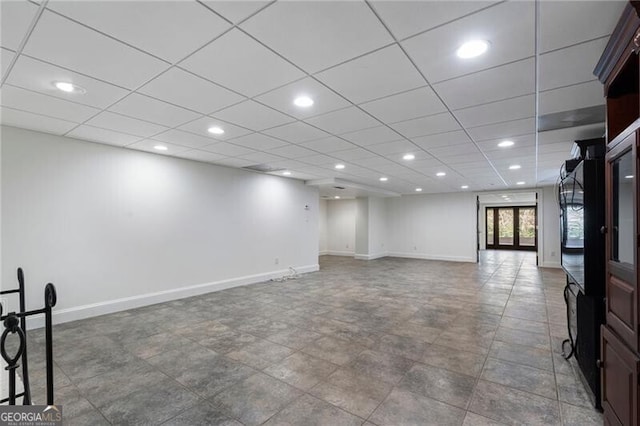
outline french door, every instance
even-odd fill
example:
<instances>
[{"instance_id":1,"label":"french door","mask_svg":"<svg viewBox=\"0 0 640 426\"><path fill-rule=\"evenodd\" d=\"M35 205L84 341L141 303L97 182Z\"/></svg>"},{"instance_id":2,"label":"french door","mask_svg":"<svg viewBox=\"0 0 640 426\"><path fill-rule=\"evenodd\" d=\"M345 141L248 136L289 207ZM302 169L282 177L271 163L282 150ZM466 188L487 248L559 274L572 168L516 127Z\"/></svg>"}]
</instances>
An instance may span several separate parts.
<instances>
[{"instance_id":1,"label":"french door","mask_svg":"<svg viewBox=\"0 0 640 426\"><path fill-rule=\"evenodd\" d=\"M486 207L486 243L487 249L526 250L537 251L537 215L536 206L520 206L516 207Z\"/></svg>"}]
</instances>

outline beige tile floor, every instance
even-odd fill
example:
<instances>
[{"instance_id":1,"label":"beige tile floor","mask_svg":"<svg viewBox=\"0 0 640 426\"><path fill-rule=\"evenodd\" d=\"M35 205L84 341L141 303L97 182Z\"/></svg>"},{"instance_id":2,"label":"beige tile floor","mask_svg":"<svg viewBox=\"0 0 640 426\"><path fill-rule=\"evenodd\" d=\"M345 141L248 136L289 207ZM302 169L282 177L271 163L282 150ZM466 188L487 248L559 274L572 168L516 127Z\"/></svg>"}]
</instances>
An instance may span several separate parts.
<instances>
[{"instance_id":1,"label":"beige tile floor","mask_svg":"<svg viewBox=\"0 0 640 426\"><path fill-rule=\"evenodd\" d=\"M368 262L339 257L321 256L321 270L296 280L258 284L55 326L56 402L63 405L67 424L90 425L110 424L227 425L483 425L602 424L601 415L592 408L569 363L560 356L560 342L566 335L565 311L562 293L565 278L560 270L536 268L532 252L483 252L480 264L386 258ZM36 402L44 402L42 332L30 333L33 391Z\"/></svg>"}]
</instances>

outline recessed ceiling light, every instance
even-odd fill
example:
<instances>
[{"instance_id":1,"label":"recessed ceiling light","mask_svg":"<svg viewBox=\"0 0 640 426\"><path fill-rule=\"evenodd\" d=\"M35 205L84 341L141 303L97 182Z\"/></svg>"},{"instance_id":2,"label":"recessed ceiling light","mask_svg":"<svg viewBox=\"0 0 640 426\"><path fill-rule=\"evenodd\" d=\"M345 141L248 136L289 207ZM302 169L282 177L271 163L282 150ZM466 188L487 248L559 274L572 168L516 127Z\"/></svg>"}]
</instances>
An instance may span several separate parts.
<instances>
[{"instance_id":1,"label":"recessed ceiling light","mask_svg":"<svg viewBox=\"0 0 640 426\"><path fill-rule=\"evenodd\" d=\"M523 185L526 183L523 181L520 181L516 182L516 185Z\"/></svg>"},{"instance_id":2,"label":"recessed ceiling light","mask_svg":"<svg viewBox=\"0 0 640 426\"><path fill-rule=\"evenodd\" d=\"M463 185L462 184L461 189L467 189L470 187L467 185Z\"/></svg>"},{"instance_id":3,"label":"recessed ceiling light","mask_svg":"<svg viewBox=\"0 0 640 426\"><path fill-rule=\"evenodd\" d=\"M82 94L87 93L85 89L81 87L68 82L53 82L54 86L59 90L68 93L78 93Z\"/></svg>"},{"instance_id":4,"label":"recessed ceiling light","mask_svg":"<svg viewBox=\"0 0 640 426\"><path fill-rule=\"evenodd\" d=\"M219 134L224 134L225 132L223 129L217 126L213 126L208 128L208 132L212 134L221 135Z\"/></svg>"},{"instance_id":5,"label":"recessed ceiling light","mask_svg":"<svg viewBox=\"0 0 640 426\"><path fill-rule=\"evenodd\" d=\"M413 160L415 159L415 155L413 154L407 154L403 156L403 159L406 160Z\"/></svg>"},{"instance_id":6,"label":"recessed ceiling light","mask_svg":"<svg viewBox=\"0 0 640 426\"><path fill-rule=\"evenodd\" d=\"M439 172L435 174L437 175L435 176L442 177L446 175L446 173L444 172Z\"/></svg>"},{"instance_id":7,"label":"recessed ceiling light","mask_svg":"<svg viewBox=\"0 0 640 426\"><path fill-rule=\"evenodd\" d=\"M422 188L416 188L415 191L418 192L422 192Z\"/></svg>"},{"instance_id":8,"label":"recessed ceiling light","mask_svg":"<svg viewBox=\"0 0 640 426\"><path fill-rule=\"evenodd\" d=\"M386 177L380 177L379 180L383 182L388 181L388 178Z\"/></svg>"},{"instance_id":9,"label":"recessed ceiling light","mask_svg":"<svg viewBox=\"0 0 640 426\"><path fill-rule=\"evenodd\" d=\"M160 151L167 151L168 149L168 147L161 145L155 145L153 148Z\"/></svg>"},{"instance_id":10,"label":"recessed ceiling light","mask_svg":"<svg viewBox=\"0 0 640 426\"><path fill-rule=\"evenodd\" d=\"M505 147L510 147L514 145L514 142L510 140L506 140L501 142L496 146L504 148Z\"/></svg>"},{"instance_id":11,"label":"recessed ceiling light","mask_svg":"<svg viewBox=\"0 0 640 426\"><path fill-rule=\"evenodd\" d=\"M513 165L509 166L509 169L512 170L516 170L521 168L521 166L519 165Z\"/></svg>"},{"instance_id":12,"label":"recessed ceiling light","mask_svg":"<svg viewBox=\"0 0 640 426\"><path fill-rule=\"evenodd\" d=\"M282 175L286 176L290 176L291 174L291 172L289 171L284 171L283 170Z\"/></svg>"},{"instance_id":13,"label":"recessed ceiling light","mask_svg":"<svg viewBox=\"0 0 640 426\"><path fill-rule=\"evenodd\" d=\"M508 198L508 196L506 195L502 195L502 198Z\"/></svg>"},{"instance_id":14,"label":"recessed ceiling light","mask_svg":"<svg viewBox=\"0 0 640 426\"><path fill-rule=\"evenodd\" d=\"M456 53L458 57L464 59L468 59L476 57L481 55L487 51L489 47L489 42L484 40L473 40L463 44L457 49Z\"/></svg>"},{"instance_id":15,"label":"recessed ceiling light","mask_svg":"<svg viewBox=\"0 0 640 426\"><path fill-rule=\"evenodd\" d=\"M297 106L305 108L312 106L314 103L313 99L307 96L299 96L294 100L294 104Z\"/></svg>"},{"instance_id":16,"label":"recessed ceiling light","mask_svg":"<svg viewBox=\"0 0 640 426\"><path fill-rule=\"evenodd\" d=\"M334 196L334 199L340 199L340 196Z\"/></svg>"},{"instance_id":17,"label":"recessed ceiling light","mask_svg":"<svg viewBox=\"0 0 640 426\"><path fill-rule=\"evenodd\" d=\"M626 175L625 177L626 179L630 179L634 178L634 175Z\"/></svg>"},{"instance_id":18,"label":"recessed ceiling light","mask_svg":"<svg viewBox=\"0 0 640 426\"><path fill-rule=\"evenodd\" d=\"M345 165L343 164L336 164L335 166L335 170L336 169L340 170L345 169Z\"/></svg>"}]
</instances>

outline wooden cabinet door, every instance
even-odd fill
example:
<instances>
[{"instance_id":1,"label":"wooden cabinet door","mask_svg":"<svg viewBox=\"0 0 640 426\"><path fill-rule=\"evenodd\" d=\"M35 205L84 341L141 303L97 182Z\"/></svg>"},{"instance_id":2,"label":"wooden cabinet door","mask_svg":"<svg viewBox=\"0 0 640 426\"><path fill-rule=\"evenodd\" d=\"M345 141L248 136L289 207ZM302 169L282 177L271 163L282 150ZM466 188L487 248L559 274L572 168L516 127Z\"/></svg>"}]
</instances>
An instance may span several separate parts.
<instances>
[{"instance_id":1,"label":"wooden cabinet door","mask_svg":"<svg viewBox=\"0 0 640 426\"><path fill-rule=\"evenodd\" d=\"M606 322L634 351L639 351L637 263L637 174L638 170L637 163L636 133L632 133L606 155L606 225L607 229L606 248Z\"/></svg>"},{"instance_id":2,"label":"wooden cabinet door","mask_svg":"<svg viewBox=\"0 0 640 426\"><path fill-rule=\"evenodd\" d=\"M602 326L601 332L602 392L602 404L604 411L605 423L614 426L638 426L638 369L640 365L640 359L617 338L606 326Z\"/></svg>"}]
</instances>

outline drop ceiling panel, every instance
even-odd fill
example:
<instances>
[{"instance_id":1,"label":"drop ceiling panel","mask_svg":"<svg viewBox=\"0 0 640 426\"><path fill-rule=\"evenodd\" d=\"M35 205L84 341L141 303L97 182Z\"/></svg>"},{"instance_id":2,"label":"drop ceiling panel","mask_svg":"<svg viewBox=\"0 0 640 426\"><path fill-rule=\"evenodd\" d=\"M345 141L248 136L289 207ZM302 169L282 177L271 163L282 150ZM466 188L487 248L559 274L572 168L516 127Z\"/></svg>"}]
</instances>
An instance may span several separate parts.
<instances>
[{"instance_id":1,"label":"drop ceiling panel","mask_svg":"<svg viewBox=\"0 0 640 426\"><path fill-rule=\"evenodd\" d=\"M544 115L558 112L569 111L592 106L604 105L604 97L603 86L596 80L561 88L543 92L540 93L539 102L539 111L540 115Z\"/></svg>"},{"instance_id":2,"label":"drop ceiling panel","mask_svg":"<svg viewBox=\"0 0 640 426\"><path fill-rule=\"evenodd\" d=\"M457 19L486 7L495 2L483 1L457 1L453 2L437 1L404 1L376 0L371 3L384 22L398 39L402 39L419 32L424 31Z\"/></svg>"},{"instance_id":3,"label":"drop ceiling panel","mask_svg":"<svg viewBox=\"0 0 640 426\"><path fill-rule=\"evenodd\" d=\"M155 154L164 155L173 155L182 152L190 150L190 148L172 144L164 142L160 142L150 139L146 139L127 146L127 148L143 151L150 152ZM154 148L156 146L162 146L166 148L166 150L158 150Z\"/></svg>"},{"instance_id":4,"label":"drop ceiling panel","mask_svg":"<svg viewBox=\"0 0 640 426\"><path fill-rule=\"evenodd\" d=\"M199 77L178 68L173 68L154 79L141 88L139 92L176 105L199 112L203 114L208 114L242 101L244 97Z\"/></svg>"},{"instance_id":5,"label":"drop ceiling panel","mask_svg":"<svg viewBox=\"0 0 640 426\"><path fill-rule=\"evenodd\" d=\"M279 139L273 138L269 136L258 133L254 133L248 135L233 139L232 142L233 144L242 146L261 151L269 151L272 149L284 146L289 145L288 143Z\"/></svg>"},{"instance_id":6,"label":"drop ceiling panel","mask_svg":"<svg viewBox=\"0 0 640 426\"><path fill-rule=\"evenodd\" d=\"M243 159L237 158L222 158L224 159L214 161L215 164L231 167L239 168L254 165L251 161Z\"/></svg>"},{"instance_id":7,"label":"drop ceiling panel","mask_svg":"<svg viewBox=\"0 0 640 426\"><path fill-rule=\"evenodd\" d=\"M4 78L6 72L14 56L14 52L10 50L2 48L0 48L0 78Z\"/></svg>"},{"instance_id":8,"label":"drop ceiling panel","mask_svg":"<svg viewBox=\"0 0 640 426\"><path fill-rule=\"evenodd\" d=\"M70 137L100 143L118 146L123 146L131 144L141 140L141 137L126 134L110 130L84 125L82 125L77 127L67 134L65 135Z\"/></svg>"},{"instance_id":9,"label":"drop ceiling panel","mask_svg":"<svg viewBox=\"0 0 640 426\"><path fill-rule=\"evenodd\" d=\"M378 126L380 123L372 117L355 107L351 107L325 114L305 120L308 123L318 127L328 132L335 134L340 134L373 127Z\"/></svg>"},{"instance_id":10,"label":"drop ceiling panel","mask_svg":"<svg viewBox=\"0 0 640 426\"><path fill-rule=\"evenodd\" d=\"M326 155L320 154L316 154L311 156L300 158L299 161L316 166L324 166L331 165L332 168L336 161L333 157Z\"/></svg>"},{"instance_id":11,"label":"drop ceiling panel","mask_svg":"<svg viewBox=\"0 0 640 426\"><path fill-rule=\"evenodd\" d=\"M604 136L604 124L594 124L596 125L580 126L581 127L568 128L551 131L540 132L539 137L539 141L540 145L552 143L564 142L585 139L595 138Z\"/></svg>"},{"instance_id":12,"label":"drop ceiling panel","mask_svg":"<svg viewBox=\"0 0 640 426\"><path fill-rule=\"evenodd\" d=\"M283 157L287 158L294 159L311 156L316 154L316 152L298 145L288 145L283 147L275 148L268 151L271 153Z\"/></svg>"},{"instance_id":13,"label":"drop ceiling panel","mask_svg":"<svg viewBox=\"0 0 640 426\"><path fill-rule=\"evenodd\" d=\"M109 82L128 88L135 88L148 80L166 68L168 64L90 29L48 11L44 11L24 50L27 54L54 64Z\"/></svg>"},{"instance_id":14,"label":"drop ceiling panel","mask_svg":"<svg viewBox=\"0 0 640 426\"><path fill-rule=\"evenodd\" d=\"M220 142L200 148L202 150L212 152L223 155L236 157L249 154L256 151L240 146L234 145L230 143L224 142ZM247 164L256 164L250 161L249 160Z\"/></svg>"},{"instance_id":15,"label":"drop ceiling panel","mask_svg":"<svg viewBox=\"0 0 640 426\"><path fill-rule=\"evenodd\" d=\"M616 0L606 0L602 1L540 1L540 51L545 52L601 37L611 34L627 2Z\"/></svg>"},{"instance_id":16,"label":"drop ceiling panel","mask_svg":"<svg viewBox=\"0 0 640 426\"><path fill-rule=\"evenodd\" d=\"M534 2L515 1L517 2L505 2L407 40L402 44L431 84L533 56L535 39L534 30ZM489 41L491 47L486 54L472 59L460 59L455 52L463 43L476 39Z\"/></svg>"},{"instance_id":17,"label":"drop ceiling panel","mask_svg":"<svg viewBox=\"0 0 640 426\"><path fill-rule=\"evenodd\" d=\"M201 2L233 23L237 23L245 19L270 3L270 1L256 1L252 0L240 1L234 0L230 1L216 0L205 0Z\"/></svg>"},{"instance_id":18,"label":"drop ceiling panel","mask_svg":"<svg viewBox=\"0 0 640 426\"><path fill-rule=\"evenodd\" d=\"M263 133L267 134L274 137L279 138L292 143L301 143L317 139L325 138L329 136L329 134L321 130L302 122L296 122L266 130Z\"/></svg>"},{"instance_id":19,"label":"drop ceiling panel","mask_svg":"<svg viewBox=\"0 0 640 426\"><path fill-rule=\"evenodd\" d=\"M275 155L263 152L254 152L249 154L239 156L238 158L244 159L250 161L254 164L270 164L282 160L282 157Z\"/></svg>"},{"instance_id":20,"label":"drop ceiling panel","mask_svg":"<svg viewBox=\"0 0 640 426\"><path fill-rule=\"evenodd\" d=\"M0 107L0 124L48 133L59 135L63 134L74 128L78 124L58 119L4 107Z\"/></svg>"},{"instance_id":21,"label":"drop ceiling panel","mask_svg":"<svg viewBox=\"0 0 640 426\"><path fill-rule=\"evenodd\" d=\"M197 2L183 1L80 1L53 0L48 3L47 7L97 30L163 59L173 63L202 46L230 27L230 24Z\"/></svg>"},{"instance_id":22,"label":"drop ceiling panel","mask_svg":"<svg viewBox=\"0 0 640 426\"><path fill-rule=\"evenodd\" d=\"M100 110L81 104L75 103L8 85L4 85L0 92L0 99L2 106L49 116L77 123L81 123L100 112Z\"/></svg>"},{"instance_id":23,"label":"drop ceiling panel","mask_svg":"<svg viewBox=\"0 0 640 426\"><path fill-rule=\"evenodd\" d=\"M336 137L331 136L333 137L325 138L300 144L303 147L317 151L323 153L330 153L338 151L351 150L357 147L349 142L348 142Z\"/></svg>"},{"instance_id":24,"label":"drop ceiling panel","mask_svg":"<svg viewBox=\"0 0 640 426\"><path fill-rule=\"evenodd\" d=\"M254 96L301 78L305 74L248 36L234 28L181 63L180 66L227 88L247 96Z\"/></svg>"},{"instance_id":25,"label":"drop ceiling panel","mask_svg":"<svg viewBox=\"0 0 640 426\"><path fill-rule=\"evenodd\" d=\"M348 140L357 145L362 146L366 146L380 143L393 141L402 139L401 135L386 126L379 126L368 129L345 133L341 137Z\"/></svg>"},{"instance_id":26,"label":"drop ceiling panel","mask_svg":"<svg viewBox=\"0 0 640 426\"><path fill-rule=\"evenodd\" d=\"M414 144L407 140L397 140L399 141L387 142L380 144L371 145L367 146L367 149L378 154L387 156L391 156L391 154L404 153L409 153L414 151L419 150Z\"/></svg>"},{"instance_id":27,"label":"drop ceiling panel","mask_svg":"<svg viewBox=\"0 0 640 426\"><path fill-rule=\"evenodd\" d=\"M515 143L512 147L499 147L498 144L506 139L506 138L491 139L487 140L479 141L477 143L480 148L483 152L487 153L493 151L498 151L500 150L508 152L514 148L535 146L535 133L516 136L512 136L507 139L509 140Z\"/></svg>"},{"instance_id":28,"label":"drop ceiling panel","mask_svg":"<svg viewBox=\"0 0 640 426\"><path fill-rule=\"evenodd\" d=\"M593 71L607 43L608 38L602 38L593 41L547 53L540 56L540 90L543 91L587 81L596 80Z\"/></svg>"},{"instance_id":29,"label":"drop ceiling panel","mask_svg":"<svg viewBox=\"0 0 640 426\"><path fill-rule=\"evenodd\" d=\"M127 95L129 91L114 85L82 75L72 71L52 65L21 55L17 60L6 82L10 84L59 98L103 109ZM66 82L75 84L86 90L85 94L63 92L55 88L54 82Z\"/></svg>"},{"instance_id":30,"label":"drop ceiling panel","mask_svg":"<svg viewBox=\"0 0 640 426\"><path fill-rule=\"evenodd\" d=\"M86 122L84 123L96 127L107 129L142 137L149 137L167 130L167 127L129 117L106 111L104 111Z\"/></svg>"},{"instance_id":31,"label":"drop ceiling panel","mask_svg":"<svg viewBox=\"0 0 640 426\"><path fill-rule=\"evenodd\" d=\"M364 2L306 2L290 1L276 3L244 23L240 26L310 74L381 47L394 41L369 8Z\"/></svg>"},{"instance_id":32,"label":"drop ceiling panel","mask_svg":"<svg viewBox=\"0 0 640 426\"><path fill-rule=\"evenodd\" d=\"M252 100L248 100L214 113L212 116L231 123L256 131L279 126L291 122L296 120L273 109L264 106Z\"/></svg>"},{"instance_id":33,"label":"drop ceiling panel","mask_svg":"<svg viewBox=\"0 0 640 426\"><path fill-rule=\"evenodd\" d=\"M23 39L27 34L27 32L38 11L38 6L25 0L19 0L15 1L1 1L0 6L0 45L11 50L16 51Z\"/></svg>"},{"instance_id":34,"label":"drop ceiling panel","mask_svg":"<svg viewBox=\"0 0 640 426\"><path fill-rule=\"evenodd\" d=\"M357 160L376 157L377 155L371 151L360 148L354 148L356 149L342 150L344 151L333 152L331 155L341 160L358 162ZM351 169L348 170L351 171Z\"/></svg>"},{"instance_id":35,"label":"drop ceiling panel","mask_svg":"<svg viewBox=\"0 0 640 426\"><path fill-rule=\"evenodd\" d=\"M362 108L383 122L390 123L431 115L446 111L446 108L430 87L422 87L417 89L389 96L385 98L362 104Z\"/></svg>"},{"instance_id":36,"label":"drop ceiling panel","mask_svg":"<svg viewBox=\"0 0 640 426\"><path fill-rule=\"evenodd\" d=\"M435 85L434 89L443 99L448 106L453 109L459 109L467 107L524 95L534 93L535 89L535 67L533 58L505 65L450 80Z\"/></svg>"},{"instance_id":37,"label":"drop ceiling panel","mask_svg":"<svg viewBox=\"0 0 640 426\"><path fill-rule=\"evenodd\" d=\"M454 115L456 116L463 126L467 128L508 121L527 118L535 116L535 95L527 95L509 99L480 105L454 111Z\"/></svg>"},{"instance_id":38,"label":"drop ceiling panel","mask_svg":"<svg viewBox=\"0 0 640 426\"><path fill-rule=\"evenodd\" d=\"M457 144L459 145L437 147L429 149L428 152L436 158L440 159L453 156L468 155L474 154L479 152L476 146L472 144Z\"/></svg>"},{"instance_id":39,"label":"drop ceiling panel","mask_svg":"<svg viewBox=\"0 0 640 426\"><path fill-rule=\"evenodd\" d=\"M133 93L109 108L110 111L131 117L140 119L154 123L172 127L178 126L189 121L195 120L201 116L200 114L137 93Z\"/></svg>"},{"instance_id":40,"label":"drop ceiling panel","mask_svg":"<svg viewBox=\"0 0 640 426\"><path fill-rule=\"evenodd\" d=\"M444 146L463 144L471 144L471 140L464 131L458 130L439 134L412 138L412 141L427 151L432 148Z\"/></svg>"},{"instance_id":41,"label":"drop ceiling panel","mask_svg":"<svg viewBox=\"0 0 640 426\"><path fill-rule=\"evenodd\" d=\"M181 145L186 147L197 148L208 145L215 142L215 141L210 138L179 130L173 129L156 135L152 139Z\"/></svg>"},{"instance_id":42,"label":"drop ceiling panel","mask_svg":"<svg viewBox=\"0 0 640 426\"><path fill-rule=\"evenodd\" d=\"M344 108L350 105L346 100L314 79L308 77L295 82L269 92L256 98L256 100L297 118L302 119L340 109ZM308 96L315 102L311 107L299 107L294 104L294 100L301 96Z\"/></svg>"},{"instance_id":43,"label":"drop ceiling panel","mask_svg":"<svg viewBox=\"0 0 640 426\"><path fill-rule=\"evenodd\" d=\"M175 154L176 157L192 160L209 163L215 163L223 159L228 158L222 155L210 152L194 149L185 151Z\"/></svg>"},{"instance_id":44,"label":"drop ceiling panel","mask_svg":"<svg viewBox=\"0 0 640 426\"><path fill-rule=\"evenodd\" d=\"M422 136L447 132L459 129L460 127L451 114L447 112L426 117L391 124L390 126L406 137L411 138Z\"/></svg>"},{"instance_id":45,"label":"drop ceiling panel","mask_svg":"<svg viewBox=\"0 0 640 426\"><path fill-rule=\"evenodd\" d=\"M530 119L516 120L503 123L499 123L467 129L470 135L475 141L502 138L508 138L516 136L530 134L536 131L534 118L528 118Z\"/></svg>"},{"instance_id":46,"label":"drop ceiling panel","mask_svg":"<svg viewBox=\"0 0 640 426\"><path fill-rule=\"evenodd\" d=\"M226 140L246 135L253 132L252 131L211 117L203 117L180 126L179 129L199 135L208 137L219 140ZM219 127L224 130L224 134L212 134L207 131L212 127Z\"/></svg>"},{"instance_id":47,"label":"drop ceiling panel","mask_svg":"<svg viewBox=\"0 0 640 426\"><path fill-rule=\"evenodd\" d=\"M356 104L383 97L422 86L426 83L422 77L407 57L397 45L393 45L350 61L316 75L317 78Z\"/></svg>"}]
</instances>

